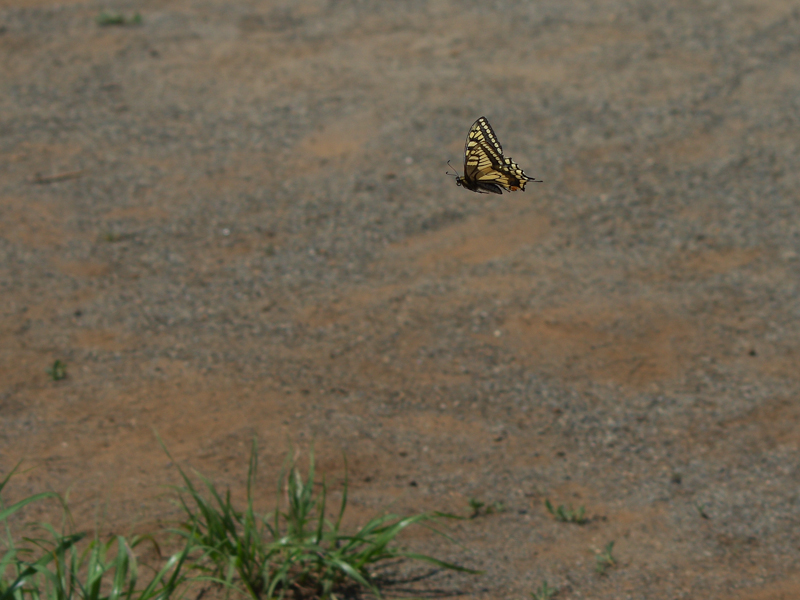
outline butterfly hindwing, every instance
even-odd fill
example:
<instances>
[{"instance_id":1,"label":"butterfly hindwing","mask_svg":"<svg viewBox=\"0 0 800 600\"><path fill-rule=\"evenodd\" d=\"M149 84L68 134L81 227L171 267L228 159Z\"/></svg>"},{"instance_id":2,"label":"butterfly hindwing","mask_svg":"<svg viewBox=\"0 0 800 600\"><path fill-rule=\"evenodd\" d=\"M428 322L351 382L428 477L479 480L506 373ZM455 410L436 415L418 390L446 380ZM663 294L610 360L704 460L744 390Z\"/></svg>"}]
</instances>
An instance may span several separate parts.
<instances>
[{"instance_id":1,"label":"butterfly hindwing","mask_svg":"<svg viewBox=\"0 0 800 600\"><path fill-rule=\"evenodd\" d=\"M512 159L503 156L503 150L491 126L485 117L480 117L472 126L468 134L465 145L464 170L464 176L457 178L457 183L473 191L484 193L488 192L502 194L502 187L508 191L523 190L527 181L532 181Z\"/></svg>"}]
</instances>

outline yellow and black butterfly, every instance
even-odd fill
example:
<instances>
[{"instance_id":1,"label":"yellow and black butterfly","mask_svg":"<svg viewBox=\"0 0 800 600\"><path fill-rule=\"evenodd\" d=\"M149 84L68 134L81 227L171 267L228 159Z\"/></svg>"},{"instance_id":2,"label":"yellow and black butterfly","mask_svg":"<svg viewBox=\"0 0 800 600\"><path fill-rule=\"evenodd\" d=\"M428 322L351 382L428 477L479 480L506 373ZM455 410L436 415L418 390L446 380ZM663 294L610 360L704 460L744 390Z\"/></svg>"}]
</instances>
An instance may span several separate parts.
<instances>
[{"instance_id":1,"label":"yellow and black butterfly","mask_svg":"<svg viewBox=\"0 0 800 600\"><path fill-rule=\"evenodd\" d=\"M471 127L466 140L464 154L464 176L456 176L456 184L474 192L502 194L502 190L510 191L523 190L528 181L541 182L526 176L520 167L510 158L503 156L503 150L491 126L485 117L479 117Z\"/></svg>"}]
</instances>

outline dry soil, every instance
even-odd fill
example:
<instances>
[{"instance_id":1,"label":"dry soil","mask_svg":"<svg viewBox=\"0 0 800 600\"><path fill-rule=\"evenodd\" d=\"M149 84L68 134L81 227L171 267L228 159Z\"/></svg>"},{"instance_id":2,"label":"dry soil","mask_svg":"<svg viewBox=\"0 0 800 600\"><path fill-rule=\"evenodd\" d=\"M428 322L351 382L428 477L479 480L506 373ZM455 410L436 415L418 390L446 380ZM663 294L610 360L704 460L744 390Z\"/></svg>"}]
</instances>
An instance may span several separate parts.
<instances>
[{"instance_id":1,"label":"dry soil","mask_svg":"<svg viewBox=\"0 0 800 600\"><path fill-rule=\"evenodd\" d=\"M314 442L320 467L336 489L349 462L352 525L389 509L402 514L430 510L469 514L468 499L503 503L504 511L447 526L465 550L417 532L405 543L486 572L480 577L436 575L426 584L453 596L487 599L526 598L544 580L562 589L558 598L790 600L800 597L800 286L800 14L794 1L506 0L89 1L0 0L0 476L20 460L30 469L9 483L7 501L47 489L67 494L78 525L120 531L153 529L177 515L162 486L179 481L175 466L156 442L156 431L181 465L197 469L241 497L250 440L259 439L265 509L270 505L272 481L291 446L305 452ZM470 194L445 174L448 159L460 170L466 130L481 114L489 118L510 157L543 182L504 196ZM587 508L588 525L558 523L543 509L544 500ZM143 17L140 25L100 28L94 18L104 9ZM595 553L612 540L618 564L602 577L594 573ZM68 378L51 382L44 371L56 358L67 365ZM49 516L52 508L31 507L25 518Z\"/></svg>"}]
</instances>

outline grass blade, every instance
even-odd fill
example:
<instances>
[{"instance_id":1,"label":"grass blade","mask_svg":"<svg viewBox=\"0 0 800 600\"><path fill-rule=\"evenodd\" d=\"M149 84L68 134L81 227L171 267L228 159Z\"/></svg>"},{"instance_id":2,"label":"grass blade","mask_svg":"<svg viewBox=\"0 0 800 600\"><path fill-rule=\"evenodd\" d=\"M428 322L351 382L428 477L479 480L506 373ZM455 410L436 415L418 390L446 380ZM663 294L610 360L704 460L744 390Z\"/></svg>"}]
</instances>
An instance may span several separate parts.
<instances>
[{"instance_id":1,"label":"grass blade","mask_svg":"<svg viewBox=\"0 0 800 600\"><path fill-rule=\"evenodd\" d=\"M7 519L14 513L30 503L47 498L58 498L58 495L52 492L43 492L26 498L1 511L0 512L0 521L3 521ZM0 486L0 491L7 480L11 474L9 474Z\"/></svg>"}]
</instances>

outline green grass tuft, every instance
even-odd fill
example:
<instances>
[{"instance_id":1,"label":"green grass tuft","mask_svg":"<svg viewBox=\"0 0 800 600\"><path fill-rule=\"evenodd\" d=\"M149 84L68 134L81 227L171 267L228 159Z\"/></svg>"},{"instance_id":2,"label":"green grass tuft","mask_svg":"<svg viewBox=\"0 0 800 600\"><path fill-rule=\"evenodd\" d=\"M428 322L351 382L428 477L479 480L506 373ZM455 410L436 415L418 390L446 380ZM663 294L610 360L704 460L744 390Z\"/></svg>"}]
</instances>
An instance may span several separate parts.
<instances>
[{"instance_id":1,"label":"green grass tuft","mask_svg":"<svg viewBox=\"0 0 800 600\"><path fill-rule=\"evenodd\" d=\"M285 490L289 505L281 507L279 499L273 511L262 515L254 510L254 491L257 469L257 448L254 440L248 469L246 506L242 510L234 506L229 492L220 495L215 485L203 477L203 495L179 467L185 486L179 489L179 503L185 513L178 532L183 542L183 549L169 557L143 579L136 553L140 544L151 543L161 557L160 549L153 536L114 536L105 541L82 533L64 534L47 524L39 525L37 537L14 538L7 519L29 503L58 495L50 493L33 495L6 508L0 494L0 523L5 523L6 539L0 538L0 600L161 600L180 599L200 585L216 584L256 600L282 598L332 600L369 593L380 599L380 589L392 582L376 573L381 567L396 568L398 560L422 561L437 568L470 573L478 572L425 555L404 550L396 544L400 532L413 525L421 525L449 539L430 524L439 518L460 518L435 512L403 517L391 514L374 518L355 532L343 531L342 522L347 504L347 480L346 473L341 503L333 521L326 517L327 484L316 484L313 452L304 477L293 463L285 465L278 482L278 499ZM16 468L0 483L1 493Z\"/></svg>"},{"instance_id":2,"label":"green grass tuft","mask_svg":"<svg viewBox=\"0 0 800 600\"><path fill-rule=\"evenodd\" d=\"M426 524L440 517L457 518L439 513L402 517L392 514L374 518L356 532L344 532L341 525L347 502L347 475L336 519L332 521L326 518L327 486L323 477L320 493L314 494L315 467L313 453L310 457L308 470L304 479L295 464L287 463L278 479L278 500L273 511L262 515L255 511L253 497L257 471L257 447L254 440L248 469L246 505L243 510L234 507L228 490L223 496L211 482L200 476L209 498L201 494L184 471L179 468L185 487L180 490L185 519L179 531L194 546L202 551L204 558L195 565L211 581L223 584L230 590L239 590L254 599L282 597L288 593L297 597L327 599L350 595L366 589L380 599L380 580L374 574L375 567L393 559L408 559L426 562L440 568L469 573L477 572L426 555L404 551L395 545L396 537L408 526L423 525L443 536L447 536ZM284 488L288 497L288 506L282 510L279 499Z\"/></svg>"},{"instance_id":3,"label":"green grass tuft","mask_svg":"<svg viewBox=\"0 0 800 600\"><path fill-rule=\"evenodd\" d=\"M170 557L159 571L154 574L146 585L140 586L139 567L134 551L139 544L152 538L137 536L128 540L122 536L115 536L105 543L96 537L85 544L80 543L86 538L86 533L61 534L48 524L39 525L46 537L27 537L17 540L11 535L8 519L13 513L29 503L52 497L59 498L55 493L44 493L31 496L5 509L0 500L0 522L5 523L6 537L0 543L0 600L166 600L188 581L182 569L192 547L188 543L181 552ZM16 467L0 484L0 493L16 469Z\"/></svg>"}]
</instances>

